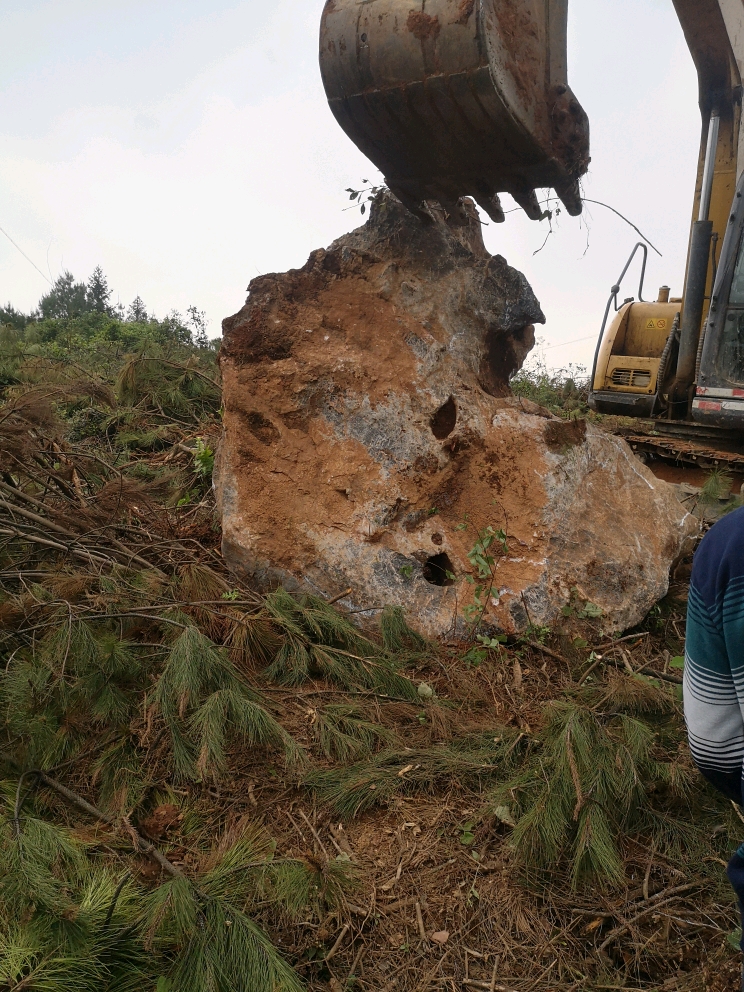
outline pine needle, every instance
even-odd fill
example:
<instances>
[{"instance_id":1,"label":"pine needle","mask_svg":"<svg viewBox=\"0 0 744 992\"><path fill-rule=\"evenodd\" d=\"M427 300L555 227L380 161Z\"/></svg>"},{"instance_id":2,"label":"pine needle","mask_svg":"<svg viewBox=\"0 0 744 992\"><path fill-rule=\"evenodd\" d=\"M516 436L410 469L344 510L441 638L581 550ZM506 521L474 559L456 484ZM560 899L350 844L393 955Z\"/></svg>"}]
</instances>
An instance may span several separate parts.
<instances>
[{"instance_id":1,"label":"pine needle","mask_svg":"<svg viewBox=\"0 0 744 992\"><path fill-rule=\"evenodd\" d=\"M346 764L370 755L380 745L393 745L396 735L388 729L368 720L361 708L348 704L336 704L327 706L317 711L313 724L313 733L324 755L328 758Z\"/></svg>"}]
</instances>

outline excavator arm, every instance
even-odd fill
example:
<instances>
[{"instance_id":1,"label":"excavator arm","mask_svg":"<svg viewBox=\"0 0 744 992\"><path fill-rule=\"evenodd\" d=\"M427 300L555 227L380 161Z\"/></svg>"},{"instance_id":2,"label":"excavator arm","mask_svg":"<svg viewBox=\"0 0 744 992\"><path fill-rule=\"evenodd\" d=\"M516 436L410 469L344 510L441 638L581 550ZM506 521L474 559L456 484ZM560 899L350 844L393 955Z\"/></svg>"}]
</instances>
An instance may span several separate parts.
<instances>
[{"instance_id":1,"label":"excavator arm","mask_svg":"<svg viewBox=\"0 0 744 992\"><path fill-rule=\"evenodd\" d=\"M389 186L412 211L420 212L423 201L436 199L455 215L459 197L470 194L495 221L504 220L497 194L508 191L534 220L542 215L534 190L553 187L571 215L582 212L579 182L589 166L589 123L567 80L566 31L568 0L327 0L322 16L320 43L321 72L331 109L346 133L383 173ZM719 231L731 205L739 162L741 74L744 52L744 5L741 0L673 0L698 73L703 130L695 209L700 199L709 119L716 111L720 125L710 209L714 227Z\"/></svg>"}]
</instances>

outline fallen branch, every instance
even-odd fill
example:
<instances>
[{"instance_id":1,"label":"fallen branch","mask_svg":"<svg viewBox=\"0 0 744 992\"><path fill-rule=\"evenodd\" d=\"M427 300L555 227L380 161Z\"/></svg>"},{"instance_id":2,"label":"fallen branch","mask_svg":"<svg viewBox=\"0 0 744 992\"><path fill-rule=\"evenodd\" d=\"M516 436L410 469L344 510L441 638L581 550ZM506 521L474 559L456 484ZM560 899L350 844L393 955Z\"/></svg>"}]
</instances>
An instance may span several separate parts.
<instances>
[{"instance_id":1,"label":"fallen branch","mask_svg":"<svg viewBox=\"0 0 744 992\"><path fill-rule=\"evenodd\" d=\"M42 771L34 770L26 774L36 776L37 780L56 792L70 803L74 807L115 828L117 824L115 818L96 808L82 797L46 774ZM123 820L128 834L136 851L149 855L169 874L173 877L182 878L186 877L182 871L174 865L151 843L144 838L130 822L126 816Z\"/></svg>"},{"instance_id":2,"label":"fallen branch","mask_svg":"<svg viewBox=\"0 0 744 992\"><path fill-rule=\"evenodd\" d=\"M599 646L599 650L613 646L617 644L631 640L640 639L649 636L647 630L639 633L625 635L625 636L604 642Z\"/></svg>"},{"instance_id":3,"label":"fallen branch","mask_svg":"<svg viewBox=\"0 0 744 992\"><path fill-rule=\"evenodd\" d=\"M55 523L47 518L17 506L4 500L0 499L0 507L7 510L12 514L17 514L44 527L48 531L52 531L70 539L78 544L82 543L82 539L89 535L83 534L77 534ZM107 542L115 547L132 562L136 562L146 568L162 573L158 568L129 549L115 538L109 537Z\"/></svg>"},{"instance_id":4,"label":"fallen branch","mask_svg":"<svg viewBox=\"0 0 744 992\"><path fill-rule=\"evenodd\" d=\"M328 605L334 604L352 593L352 588L350 587L345 590L327 601Z\"/></svg>"},{"instance_id":5,"label":"fallen branch","mask_svg":"<svg viewBox=\"0 0 744 992\"><path fill-rule=\"evenodd\" d=\"M335 956L342 944L344 939L350 928L350 924L344 924L344 925L337 939L323 961L328 962Z\"/></svg>"},{"instance_id":6,"label":"fallen branch","mask_svg":"<svg viewBox=\"0 0 744 992\"><path fill-rule=\"evenodd\" d=\"M423 942L428 943L428 939L424 925L420 901L416 901L415 905L417 924L420 937Z\"/></svg>"},{"instance_id":7,"label":"fallen branch","mask_svg":"<svg viewBox=\"0 0 744 992\"><path fill-rule=\"evenodd\" d=\"M599 952L603 952L617 937L631 928L641 918L657 910L661 906L673 901L679 896L684 893L700 887L701 883L699 881L678 886L674 888L663 890L655 895L650 897L648 905L629 920L610 931L599 948Z\"/></svg>"},{"instance_id":8,"label":"fallen branch","mask_svg":"<svg viewBox=\"0 0 744 992\"><path fill-rule=\"evenodd\" d=\"M530 640L523 642L528 646L568 666L569 665L568 661L564 657L541 643Z\"/></svg>"},{"instance_id":9,"label":"fallen branch","mask_svg":"<svg viewBox=\"0 0 744 992\"><path fill-rule=\"evenodd\" d=\"M464 986L487 990L487 992L516 992L518 991L509 987L491 982L482 981L471 979L462 979L460 984ZM450 980L454 982L456 980L452 979Z\"/></svg>"}]
</instances>

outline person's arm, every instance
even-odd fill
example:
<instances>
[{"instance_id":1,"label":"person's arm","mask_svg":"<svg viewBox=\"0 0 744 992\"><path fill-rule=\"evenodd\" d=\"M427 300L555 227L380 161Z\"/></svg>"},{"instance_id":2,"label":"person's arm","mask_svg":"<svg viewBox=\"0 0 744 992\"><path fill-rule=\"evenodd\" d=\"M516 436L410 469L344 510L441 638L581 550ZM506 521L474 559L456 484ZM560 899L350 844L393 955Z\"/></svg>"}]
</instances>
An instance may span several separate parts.
<instances>
[{"instance_id":1,"label":"person's arm","mask_svg":"<svg viewBox=\"0 0 744 992\"><path fill-rule=\"evenodd\" d=\"M711 615L710 610L695 586L693 573L688 602L683 695L690 750L695 764L706 778L730 799L742 805L742 765L744 758L744 721L732 673L724 632Z\"/></svg>"}]
</instances>

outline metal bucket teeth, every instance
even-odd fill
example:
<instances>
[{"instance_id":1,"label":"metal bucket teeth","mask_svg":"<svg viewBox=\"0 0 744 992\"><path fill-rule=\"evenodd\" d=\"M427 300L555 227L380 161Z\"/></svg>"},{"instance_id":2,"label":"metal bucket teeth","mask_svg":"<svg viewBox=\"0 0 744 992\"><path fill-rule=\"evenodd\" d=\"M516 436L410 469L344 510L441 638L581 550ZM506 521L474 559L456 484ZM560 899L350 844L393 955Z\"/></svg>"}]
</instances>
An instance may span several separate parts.
<instances>
[{"instance_id":1,"label":"metal bucket teeth","mask_svg":"<svg viewBox=\"0 0 744 992\"><path fill-rule=\"evenodd\" d=\"M512 195L516 202L525 212L530 220L540 220L543 215L543 211L538 201L535 190L530 189L524 190L512 190Z\"/></svg>"},{"instance_id":2,"label":"metal bucket teeth","mask_svg":"<svg viewBox=\"0 0 744 992\"><path fill-rule=\"evenodd\" d=\"M460 196L471 195L497 223L504 218L497 193L509 191L533 219L542 216L533 190L554 187L571 215L582 210L578 182L589 163L588 118L568 87L566 76L566 0L326 0L321 22L320 47L321 72L329 103L338 122L363 153L380 169L393 192L404 191L406 205L418 211L425 200L456 201Z\"/></svg>"},{"instance_id":3,"label":"metal bucket teeth","mask_svg":"<svg viewBox=\"0 0 744 992\"><path fill-rule=\"evenodd\" d=\"M474 197L479 206L481 207L490 219L496 223L501 223L505 222L505 216L501 202L497 193L490 197L474 193Z\"/></svg>"}]
</instances>

